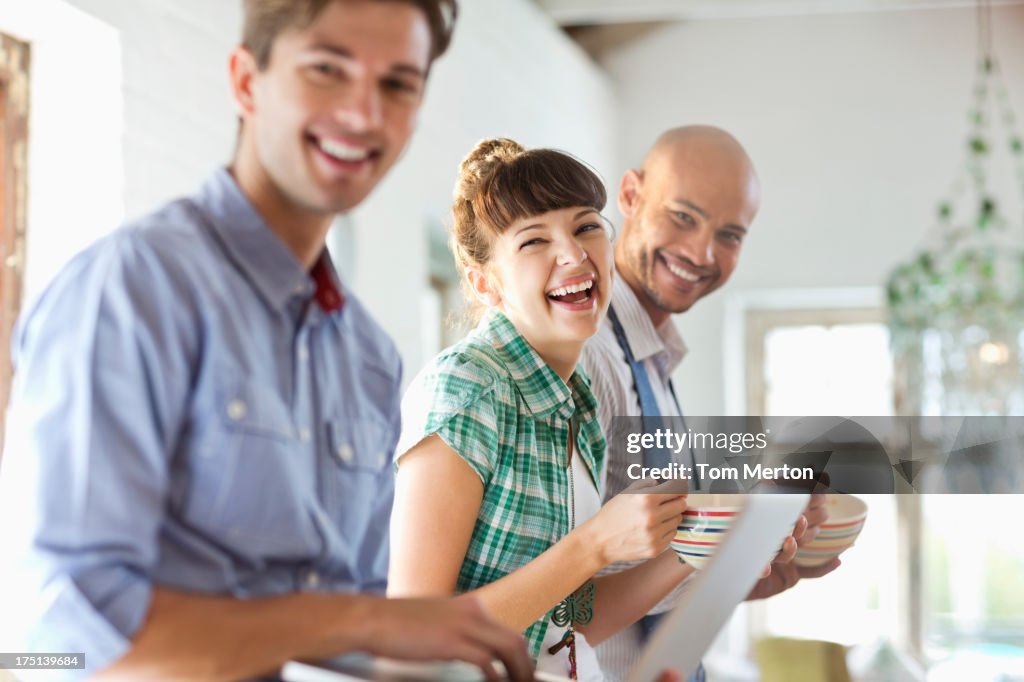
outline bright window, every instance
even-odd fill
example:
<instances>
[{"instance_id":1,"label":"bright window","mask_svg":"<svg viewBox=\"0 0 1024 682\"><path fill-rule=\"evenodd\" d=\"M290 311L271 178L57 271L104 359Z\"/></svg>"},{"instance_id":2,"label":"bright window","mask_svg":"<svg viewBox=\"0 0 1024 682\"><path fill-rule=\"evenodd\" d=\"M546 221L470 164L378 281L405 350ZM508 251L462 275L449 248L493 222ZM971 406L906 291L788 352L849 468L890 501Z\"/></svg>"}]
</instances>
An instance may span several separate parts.
<instances>
[{"instance_id":1,"label":"bright window","mask_svg":"<svg viewBox=\"0 0 1024 682\"><path fill-rule=\"evenodd\" d=\"M921 497L924 522L924 648L929 660L987 658L991 667L999 661L1024 676L1024 545L1020 540L1019 519L1024 508L1024 497L1012 495L927 495Z\"/></svg>"},{"instance_id":2,"label":"bright window","mask_svg":"<svg viewBox=\"0 0 1024 682\"><path fill-rule=\"evenodd\" d=\"M783 326L773 328L764 338L764 415L871 415L884 416L892 414L892 363L888 348L888 329L880 323Z\"/></svg>"},{"instance_id":3,"label":"bright window","mask_svg":"<svg viewBox=\"0 0 1024 682\"><path fill-rule=\"evenodd\" d=\"M912 652L929 667L927 681L1024 679L1024 549L1017 526L1024 508L1023 496L865 495L870 517L855 546L843 555L843 567L822 580L805 580L791 590L772 599L743 606L715 648L713 660L723 661L738 654L752 655L751 642L768 635L832 641L859 648L850 656L852 673L866 674L886 656L868 655L858 670L857 652L878 651L880 646ZM891 415L893 408L893 367L882 309L815 309L746 311L746 389L748 413L768 415ZM716 679L756 679L751 666L734 668Z\"/></svg>"},{"instance_id":4,"label":"bright window","mask_svg":"<svg viewBox=\"0 0 1024 682\"><path fill-rule=\"evenodd\" d=\"M748 312L748 407L751 414L790 416L827 415L852 416L893 414L892 367L887 326L879 309L762 310ZM794 588L771 599L747 604L745 618L750 643L768 635L831 641L847 646L870 645L897 640L900 634L897 569L898 541L896 497L885 495L863 495L869 507L869 519L854 547L842 555L843 566L822 580L804 580Z\"/></svg>"}]
</instances>

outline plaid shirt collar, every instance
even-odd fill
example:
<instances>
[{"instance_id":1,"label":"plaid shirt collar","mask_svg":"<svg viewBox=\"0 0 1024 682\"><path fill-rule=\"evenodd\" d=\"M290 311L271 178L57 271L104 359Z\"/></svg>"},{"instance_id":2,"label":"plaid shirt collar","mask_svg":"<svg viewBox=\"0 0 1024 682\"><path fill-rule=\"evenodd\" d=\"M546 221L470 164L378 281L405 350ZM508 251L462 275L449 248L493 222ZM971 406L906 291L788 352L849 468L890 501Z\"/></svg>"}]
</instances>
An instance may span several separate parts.
<instances>
[{"instance_id":1,"label":"plaid shirt collar","mask_svg":"<svg viewBox=\"0 0 1024 682\"><path fill-rule=\"evenodd\" d=\"M498 353L533 416L538 419L547 419L553 417L567 421L579 411L583 417L596 412L597 403L590 389L589 379L579 365L573 373L567 385L530 345L504 314L498 311L489 311L481 321L478 331Z\"/></svg>"}]
</instances>

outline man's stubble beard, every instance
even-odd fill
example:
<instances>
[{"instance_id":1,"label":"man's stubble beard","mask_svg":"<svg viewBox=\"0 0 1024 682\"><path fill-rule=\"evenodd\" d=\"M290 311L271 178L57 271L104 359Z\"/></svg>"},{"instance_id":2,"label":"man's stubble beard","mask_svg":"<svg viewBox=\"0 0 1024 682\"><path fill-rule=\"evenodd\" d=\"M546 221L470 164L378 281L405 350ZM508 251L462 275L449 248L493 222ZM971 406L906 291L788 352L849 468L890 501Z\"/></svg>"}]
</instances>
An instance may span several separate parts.
<instances>
[{"instance_id":1,"label":"man's stubble beard","mask_svg":"<svg viewBox=\"0 0 1024 682\"><path fill-rule=\"evenodd\" d=\"M642 293L654 307L663 312L670 314L679 314L687 311L690 306L675 306L659 293L654 282L655 277L654 268L656 257L653 250L648 251L645 244L640 244L632 254L627 251L627 256L630 261L642 289ZM643 234L643 223L638 220L637 226Z\"/></svg>"}]
</instances>

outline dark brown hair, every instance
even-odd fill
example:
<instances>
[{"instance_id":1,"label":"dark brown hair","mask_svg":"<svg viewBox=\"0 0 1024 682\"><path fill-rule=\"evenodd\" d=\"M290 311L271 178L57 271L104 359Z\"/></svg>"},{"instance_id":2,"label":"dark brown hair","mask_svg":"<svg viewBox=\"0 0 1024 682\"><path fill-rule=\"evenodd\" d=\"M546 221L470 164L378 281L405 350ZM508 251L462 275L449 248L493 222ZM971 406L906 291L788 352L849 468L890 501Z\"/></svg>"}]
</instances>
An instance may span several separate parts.
<instances>
[{"instance_id":1,"label":"dark brown hair","mask_svg":"<svg viewBox=\"0 0 1024 682\"><path fill-rule=\"evenodd\" d=\"M333 0L243 0L244 22L242 44L255 56L259 69L265 69L268 64L273 44L282 31L288 28L307 28ZM431 34L430 63L448 50L457 13L457 0L379 0L391 2L403 2L419 8L427 17Z\"/></svg>"},{"instance_id":2,"label":"dark brown hair","mask_svg":"<svg viewBox=\"0 0 1024 682\"><path fill-rule=\"evenodd\" d=\"M501 234L515 221L555 210L579 206L591 207L600 212L606 204L606 192L600 177L583 162L568 154L554 149L526 149L515 141L505 138L495 138L481 141L462 162L454 193L452 234L450 244L460 271L464 274L468 265L483 266L490 260L493 238Z\"/></svg>"}]
</instances>

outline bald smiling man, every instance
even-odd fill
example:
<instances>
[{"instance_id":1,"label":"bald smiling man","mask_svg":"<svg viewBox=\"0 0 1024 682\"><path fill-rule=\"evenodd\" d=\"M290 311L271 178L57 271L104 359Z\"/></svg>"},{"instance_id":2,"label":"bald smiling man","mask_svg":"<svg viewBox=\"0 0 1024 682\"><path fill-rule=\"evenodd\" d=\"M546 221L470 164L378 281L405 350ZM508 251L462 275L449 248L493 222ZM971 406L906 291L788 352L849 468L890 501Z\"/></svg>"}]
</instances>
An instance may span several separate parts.
<instances>
[{"instance_id":1,"label":"bald smiling man","mask_svg":"<svg viewBox=\"0 0 1024 682\"><path fill-rule=\"evenodd\" d=\"M658 138L639 169L627 170L621 181L617 200L624 222L615 246L616 275L608 318L583 351L582 362L591 378L599 404L598 416L609 444L625 442L622 434L616 433L613 417L683 416L670 378L688 351L670 317L688 311L698 300L725 285L736 267L743 244L760 205L760 183L751 160L739 142L726 131L710 126L687 126L668 130ZM818 569L800 569L791 563L798 545L811 541L827 517L823 495L815 495L791 538L787 539L769 574L756 585L749 598L766 598L790 588L801 578L822 576L838 567L838 560ZM624 679L638 655L654 621L646 619L597 647L600 660L608 682ZM625 470L638 457L609 446L605 499L620 493L630 482ZM655 608L657 612L669 608L678 596L678 590ZM684 448L676 458L690 466L692 454ZM693 679L704 680L703 669Z\"/></svg>"}]
</instances>

